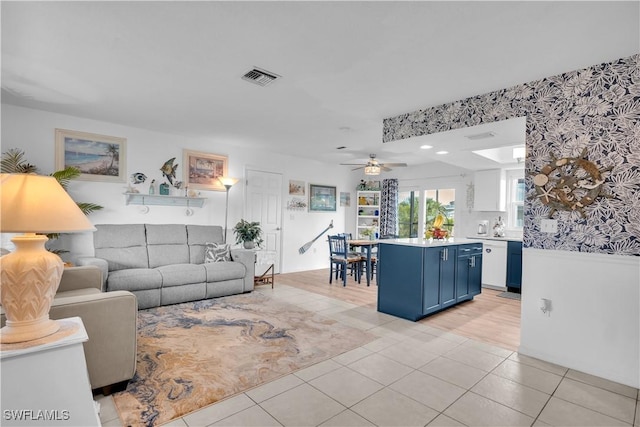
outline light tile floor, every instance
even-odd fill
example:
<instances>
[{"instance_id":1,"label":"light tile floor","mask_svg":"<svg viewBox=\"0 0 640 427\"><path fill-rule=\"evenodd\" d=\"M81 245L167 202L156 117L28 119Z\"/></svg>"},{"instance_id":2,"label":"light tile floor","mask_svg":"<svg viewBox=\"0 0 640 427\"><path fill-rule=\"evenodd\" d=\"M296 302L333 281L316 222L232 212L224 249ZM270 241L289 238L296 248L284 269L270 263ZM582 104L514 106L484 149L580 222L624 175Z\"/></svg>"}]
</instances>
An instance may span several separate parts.
<instances>
[{"instance_id":1,"label":"light tile floor","mask_svg":"<svg viewBox=\"0 0 640 427\"><path fill-rule=\"evenodd\" d=\"M256 290L376 335L377 339L363 346L234 396L166 424L170 426L417 426L640 426L639 390L518 354L514 352L434 328L426 322L415 323L296 288L281 285L274 288L261 287ZM120 422L111 397L101 397L101 420L104 426L118 426Z\"/></svg>"}]
</instances>

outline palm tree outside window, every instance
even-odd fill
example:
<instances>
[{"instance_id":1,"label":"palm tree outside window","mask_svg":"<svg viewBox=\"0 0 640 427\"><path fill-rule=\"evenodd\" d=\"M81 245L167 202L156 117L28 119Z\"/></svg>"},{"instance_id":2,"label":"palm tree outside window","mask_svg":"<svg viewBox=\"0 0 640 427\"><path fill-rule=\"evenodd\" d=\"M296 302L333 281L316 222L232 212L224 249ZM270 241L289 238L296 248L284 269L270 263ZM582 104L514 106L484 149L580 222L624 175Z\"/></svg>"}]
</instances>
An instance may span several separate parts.
<instances>
[{"instance_id":1,"label":"palm tree outside window","mask_svg":"<svg viewBox=\"0 0 640 427\"><path fill-rule=\"evenodd\" d=\"M398 236L402 238L418 237L419 215L419 192L415 191L405 191L399 192L398 199Z\"/></svg>"},{"instance_id":2,"label":"palm tree outside window","mask_svg":"<svg viewBox=\"0 0 640 427\"><path fill-rule=\"evenodd\" d=\"M438 215L442 215L444 218L443 228L448 231L449 236L453 236L454 226L455 200L455 189L438 189L434 190L427 190L424 192L425 204L425 230L428 230L433 227L434 222Z\"/></svg>"}]
</instances>

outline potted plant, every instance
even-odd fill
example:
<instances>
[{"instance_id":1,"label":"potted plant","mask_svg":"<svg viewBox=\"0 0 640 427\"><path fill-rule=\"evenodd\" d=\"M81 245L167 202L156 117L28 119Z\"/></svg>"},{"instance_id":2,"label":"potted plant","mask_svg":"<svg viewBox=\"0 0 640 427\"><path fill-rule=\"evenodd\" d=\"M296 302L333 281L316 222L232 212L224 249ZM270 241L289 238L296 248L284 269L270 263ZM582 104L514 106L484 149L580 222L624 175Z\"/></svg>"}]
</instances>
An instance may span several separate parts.
<instances>
[{"instance_id":1,"label":"potted plant","mask_svg":"<svg viewBox=\"0 0 640 427\"><path fill-rule=\"evenodd\" d=\"M233 231L236 236L236 243L242 243L246 249L253 249L256 244L259 248L263 241L261 237L262 233L261 227L259 222L250 222L242 219L234 226Z\"/></svg>"},{"instance_id":2,"label":"potted plant","mask_svg":"<svg viewBox=\"0 0 640 427\"><path fill-rule=\"evenodd\" d=\"M360 232L360 234L370 240L373 240L374 230L373 228L366 228Z\"/></svg>"}]
</instances>

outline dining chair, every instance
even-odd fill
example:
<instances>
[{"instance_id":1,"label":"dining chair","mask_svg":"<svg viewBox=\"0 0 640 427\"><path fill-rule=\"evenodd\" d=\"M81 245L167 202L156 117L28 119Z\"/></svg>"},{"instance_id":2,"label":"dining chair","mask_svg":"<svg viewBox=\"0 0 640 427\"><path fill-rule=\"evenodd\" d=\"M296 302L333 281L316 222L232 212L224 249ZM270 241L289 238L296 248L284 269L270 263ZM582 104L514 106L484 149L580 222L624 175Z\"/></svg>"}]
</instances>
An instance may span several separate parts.
<instances>
[{"instance_id":1,"label":"dining chair","mask_svg":"<svg viewBox=\"0 0 640 427\"><path fill-rule=\"evenodd\" d=\"M358 255L351 255L348 250L347 238L343 235L330 235L328 238L330 250L330 285L332 282L334 273L337 279L340 274L343 281L343 286L346 286L347 274L347 269L352 267L356 276L356 280L360 283L360 271L361 257Z\"/></svg>"},{"instance_id":2,"label":"dining chair","mask_svg":"<svg viewBox=\"0 0 640 427\"><path fill-rule=\"evenodd\" d=\"M354 250L354 248L349 245L348 246L348 241L352 240L352 234L350 233L338 233L335 235L344 237L347 239L348 251L348 253L347 251L349 257L355 257L362 256L362 254L358 251ZM355 264L350 264L348 267L350 275L353 276L356 274L356 270L358 266Z\"/></svg>"},{"instance_id":3,"label":"dining chair","mask_svg":"<svg viewBox=\"0 0 640 427\"><path fill-rule=\"evenodd\" d=\"M377 251L374 251L372 247L371 260L370 259L371 264L371 271L367 271L367 257L363 255L361 257L361 262L360 266L361 270L361 274L368 274L370 280L374 278L374 275L378 276L377 275L378 256Z\"/></svg>"}]
</instances>

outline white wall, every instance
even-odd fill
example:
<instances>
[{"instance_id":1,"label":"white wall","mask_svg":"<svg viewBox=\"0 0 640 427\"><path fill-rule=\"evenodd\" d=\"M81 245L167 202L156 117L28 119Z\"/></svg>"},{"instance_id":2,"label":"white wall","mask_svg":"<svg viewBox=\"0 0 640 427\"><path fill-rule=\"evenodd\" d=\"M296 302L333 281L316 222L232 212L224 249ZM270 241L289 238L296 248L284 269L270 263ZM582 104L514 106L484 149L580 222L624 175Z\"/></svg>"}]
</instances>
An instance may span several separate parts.
<instances>
[{"instance_id":1,"label":"white wall","mask_svg":"<svg viewBox=\"0 0 640 427\"><path fill-rule=\"evenodd\" d=\"M640 258L636 257L525 248L523 252L523 268L521 338L520 353L545 360L637 388L640 386ZM552 307L549 318L539 308L541 298L551 299Z\"/></svg>"},{"instance_id":2,"label":"white wall","mask_svg":"<svg viewBox=\"0 0 640 427\"><path fill-rule=\"evenodd\" d=\"M288 272L327 268L327 247L323 239L319 239L310 251L302 255L298 253L298 248L317 235L333 220L336 232L345 231L345 218L354 216L353 203L351 208L338 207L336 212L324 213L286 210L289 179L336 186L338 191L350 191L355 196L355 183L347 167L270 153L268 146L261 150L243 148L240 141L234 141L228 137L196 138L162 133L98 121L2 104L2 152L12 148L24 149L27 161L38 166L41 173L47 174L55 171L55 153L54 130L60 128L127 138L127 175L141 171L148 176L147 182L138 186L141 192L146 192L151 178L161 181L160 166L171 157L176 157L178 179L182 180L183 164L181 150L185 149L229 155L229 176L242 178L247 168L283 173L282 257L281 272ZM90 219L94 224L107 223L179 223L224 225L225 192L202 191L202 196L207 198L204 208L195 210L194 216L184 216L184 208L152 206L148 214L141 214L138 206L126 206L123 194L127 184L80 181L73 181L68 191L76 201L99 203L104 209L91 215ZM244 215L245 196L243 180L231 188L229 195L229 229ZM86 233L62 238L59 244L72 251L70 257L93 254L92 234ZM232 241L233 233L228 231L228 240Z\"/></svg>"}]
</instances>

